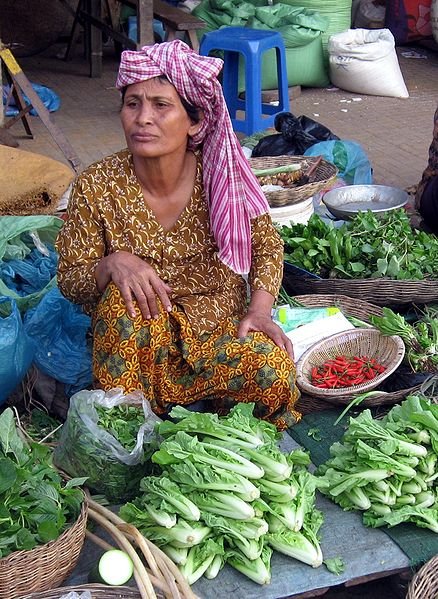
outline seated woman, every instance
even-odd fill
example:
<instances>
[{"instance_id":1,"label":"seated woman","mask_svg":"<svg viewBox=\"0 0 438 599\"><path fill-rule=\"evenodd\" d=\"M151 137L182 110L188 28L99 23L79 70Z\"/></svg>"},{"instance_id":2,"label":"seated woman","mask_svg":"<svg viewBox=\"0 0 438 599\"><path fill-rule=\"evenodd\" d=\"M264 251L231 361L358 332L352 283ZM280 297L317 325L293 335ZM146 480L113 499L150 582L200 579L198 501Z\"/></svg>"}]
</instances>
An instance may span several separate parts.
<instances>
[{"instance_id":1,"label":"seated woman","mask_svg":"<svg viewBox=\"0 0 438 599\"><path fill-rule=\"evenodd\" d=\"M282 281L283 244L269 217L269 207L234 135L219 81L221 59L200 56L178 40L123 53L116 84L122 95L121 120L128 148L92 165L77 178L70 199L66 221L56 242L59 255L58 283L63 295L84 306L93 317L93 366L96 385L105 390L120 386L127 392L142 390L156 413L163 416L174 404L188 405L206 399L208 409L224 414L236 402L256 402L255 415L273 421L280 430L297 422L301 415L293 409L300 394L296 388L292 344L280 328L272 321L271 310Z\"/></svg>"},{"instance_id":2,"label":"seated woman","mask_svg":"<svg viewBox=\"0 0 438 599\"><path fill-rule=\"evenodd\" d=\"M428 164L423 173L422 178L418 186L415 199L416 207L423 218L424 223L427 229L438 235L438 107L434 116L433 138L429 150L429 155Z\"/></svg>"}]
</instances>

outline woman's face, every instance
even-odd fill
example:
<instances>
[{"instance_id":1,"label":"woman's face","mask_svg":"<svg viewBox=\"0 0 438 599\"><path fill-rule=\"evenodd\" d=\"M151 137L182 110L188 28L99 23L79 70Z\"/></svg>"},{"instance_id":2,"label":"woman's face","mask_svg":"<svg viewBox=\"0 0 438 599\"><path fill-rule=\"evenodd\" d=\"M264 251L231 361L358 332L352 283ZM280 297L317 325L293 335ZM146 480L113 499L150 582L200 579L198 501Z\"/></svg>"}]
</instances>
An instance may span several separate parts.
<instances>
[{"instance_id":1,"label":"woman's face","mask_svg":"<svg viewBox=\"0 0 438 599\"><path fill-rule=\"evenodd\" d=\"M127 87L121 111L121 120L129 150L134 155L147 158L154 158L172 154L181 150L186 151L188 137L196 132L200 126L191 121L173 85L165 81L154 78L138 83L132 84Z\"/></svg>"}]
</instances>

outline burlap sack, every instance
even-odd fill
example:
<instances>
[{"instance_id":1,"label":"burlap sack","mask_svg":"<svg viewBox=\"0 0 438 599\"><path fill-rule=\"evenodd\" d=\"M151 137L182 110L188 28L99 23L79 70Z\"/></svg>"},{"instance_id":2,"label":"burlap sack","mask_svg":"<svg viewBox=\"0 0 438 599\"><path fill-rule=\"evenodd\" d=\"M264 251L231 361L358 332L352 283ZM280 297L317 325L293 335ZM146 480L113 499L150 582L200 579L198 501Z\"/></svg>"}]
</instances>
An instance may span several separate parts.
<instances>
[{"instance_id":1,"label":"burlap sack","mask_svg":"<svg viewBox=\"0 0 438 599\"><path fill-rule=\"evenodd\" d=\"M39 154L25 151L7 146L0 145L0 215L19 215L54 214L61 197L75 177L74 171L69 167L58 161Z\"/></svg>"}]
</instances>

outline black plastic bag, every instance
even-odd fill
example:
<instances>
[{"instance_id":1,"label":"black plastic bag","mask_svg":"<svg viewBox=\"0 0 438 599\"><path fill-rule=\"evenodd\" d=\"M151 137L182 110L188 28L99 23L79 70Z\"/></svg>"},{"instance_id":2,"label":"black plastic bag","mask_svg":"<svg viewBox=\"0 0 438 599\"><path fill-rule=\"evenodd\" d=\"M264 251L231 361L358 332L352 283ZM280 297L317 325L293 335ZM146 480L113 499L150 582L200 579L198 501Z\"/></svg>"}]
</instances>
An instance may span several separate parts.
<instances>
[{"instance_id":1,"label":"black plastic bag","mask_svg":"<svg viewBox=\"0 0 438 599\"><path fill-rule=\"evenodd\" d=\"M304 115L297 117L289 112L284 112L276 115L274 123L274 127L279 133L266 136L260 140L253 150L252 157L287 155L303 155L308 148L321 141L334 140L340 139L323 125Z\"/></svg>"}]
</instances>

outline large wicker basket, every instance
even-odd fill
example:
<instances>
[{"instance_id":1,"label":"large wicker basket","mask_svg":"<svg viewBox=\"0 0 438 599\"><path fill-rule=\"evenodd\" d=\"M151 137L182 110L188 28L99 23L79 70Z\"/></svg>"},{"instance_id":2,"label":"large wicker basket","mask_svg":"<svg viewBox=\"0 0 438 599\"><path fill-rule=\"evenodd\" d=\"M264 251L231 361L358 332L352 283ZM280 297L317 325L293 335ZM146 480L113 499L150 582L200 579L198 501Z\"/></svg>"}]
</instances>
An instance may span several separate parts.
<instances>
[{"instance_id":1,"label":"large wicker basket","mask_svg":"<svg viewBox=\"0 0 438 599\"><path fill-rule=\"evenodd\" d=\"M39 591L43 591L57 587L70 575L76 564L85 539L88 510L87 503L84 499L79 517L72 526L67 529L55 540L28 551L17 551L0 560L0 599L20 599L27 594Z\"/></svg>"},{"instance_id":2,"label":"large wicker basket","mask_svg":"<svg viewBox=\"0 0 438 599\"><path fill-rule=\"evenodd\" d=\"M297 384L300 389L310 395L315 397L336 399L346 395L357 395L374 389L396 370L404 357L405 347L401 338L397 336L384 336L376 328L353 329L332 335L316 343L307 350L298 361L296 366L297 372ZM312 368L321 366L328 360L335 358L340 355L344 355L348 357L359 356L366 356L374 359L385 367L385 371L368 381L351 387L335 389L331 388L327 389L317 387L310 382Z\"/></svg>"},{"instance_id":3,"label":"large wicker basket","mask_svg":"<svg viewBox=\"0 0 438 599\"><path fill-rule=\"evenodd\" d=\"M413 280L399 281L387 279L358 279L354 280L317 278L298 273L295 267L285 262L284 266L283 285L289 295L306 294L339 294L367 301L382 306L395 306L413 303L420 304L425 304L438 301L438 280Z\"/></svg>"},{"instance_id":4,"label":"large wicker basket","mask_svg":"<svg viewBox=\"0 0 438 599\"><path fill-rule=\"evenodd\" d=\"M139 590L135 588L125 586L121 587L111 587L106 585L94 584L87 584L85 585L71 586L59 588L31 594L20 597L20 599L59 599L63 596L71 592L76 592L80 594L86 591L89 591L93 599L140 599L141 597Z\"/></svg>"},{"instance_id":5,"label":"large wicker basket","mask_svg":"<svg viewBox=\"0 0 438 599\"><path fill-rule=\"evenodd\" d=\"M309 198L329 186L331 182L335 179L338 173L337 167L323 158L316 169L310 177L308 182L301 185L299 181L296 182L295 186L281 190L266 192L265 194L269 204L272 207L280 207L293 204ZM283 156L250 158L249 161L251 168L256 169L275 168L281 166L292 164L299 164L301 167L301 175L316 162L317 158L313 157L296 156L282 155Z\"/></svg>"},{"instance_id":6,"label":"large wicker basket","mask_svg":"<svg viewBox=\"0 0 438 599\"><path fill-rule=\"evenodd\" d=\"M436 599L438 596L438 555L432 558L418 570L412 579L409 585L406 599Z\"/></svg>"}]
</instances>

